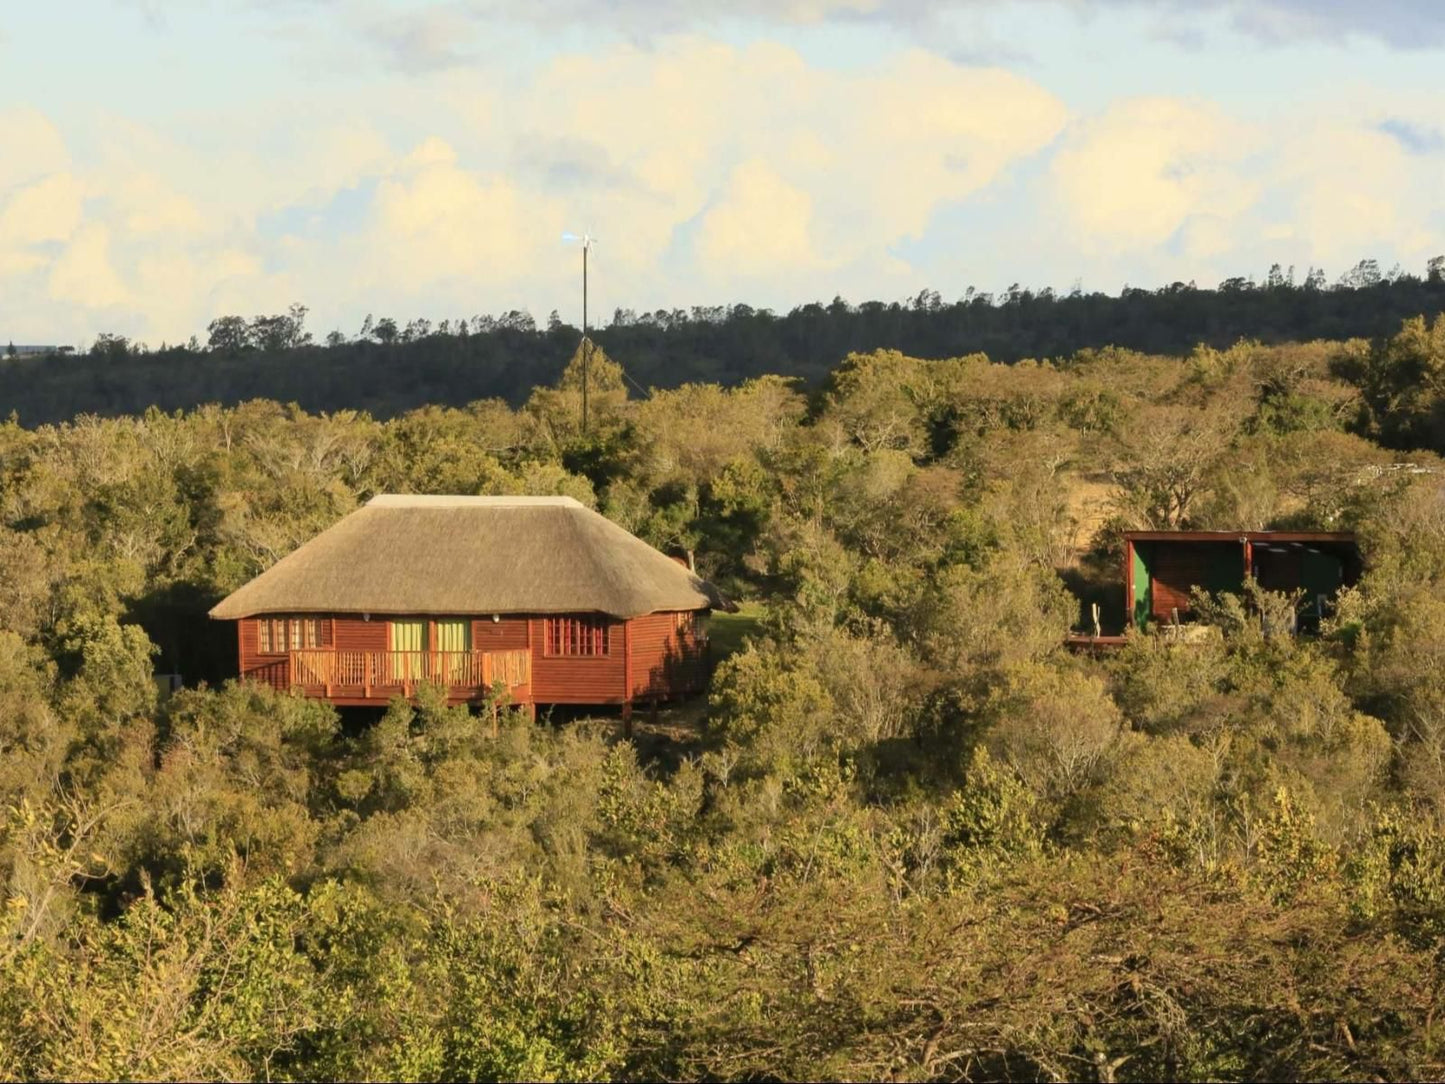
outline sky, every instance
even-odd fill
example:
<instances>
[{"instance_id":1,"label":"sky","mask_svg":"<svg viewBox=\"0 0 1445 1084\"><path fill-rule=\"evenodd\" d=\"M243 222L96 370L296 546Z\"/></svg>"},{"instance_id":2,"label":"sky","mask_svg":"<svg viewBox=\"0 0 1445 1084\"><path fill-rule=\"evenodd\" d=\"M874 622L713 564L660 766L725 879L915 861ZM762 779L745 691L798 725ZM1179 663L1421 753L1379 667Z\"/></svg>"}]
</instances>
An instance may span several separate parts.
<instances>
[{"instance_id":1,"label":"sky","mask_svg":"<svg viewBox=\"0 0 1445 1084\"><path fill-rule=\"evenodd\" d=\"M615 311L742 303L783 311L813 300L903 300L931 288L946 298L1013 285L1106 291L1265 274L1272 263L1338 278L1364 257L1419 274L1445 249L1445 1L1432 0L534 0L68 0L63 5L0 0L0 341L83 344L105 331L158 345L200 335L215 316L271 314L305 303L311 331L355 333L367 315L438 320L518 309L580 323L580 254L563 233L595 233L590 288L593 323Z\"/></svg>"}]
</instances>

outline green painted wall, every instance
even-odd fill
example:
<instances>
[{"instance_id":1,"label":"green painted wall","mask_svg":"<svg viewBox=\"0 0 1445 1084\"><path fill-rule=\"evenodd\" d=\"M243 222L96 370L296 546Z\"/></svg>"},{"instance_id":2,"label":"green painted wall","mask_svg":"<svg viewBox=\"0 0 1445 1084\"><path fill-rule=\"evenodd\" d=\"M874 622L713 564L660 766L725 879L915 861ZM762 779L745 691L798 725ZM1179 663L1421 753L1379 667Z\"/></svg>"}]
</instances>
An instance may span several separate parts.
<instances>
[{"instance_id":1,"label":"green painted wall","mask_svg":"<svg viewBox=\"0 0 1445 1084\"><path fill-rule=\"evenodd\" d=\"M1313 552L1307 548L1302 554L1301 575L1301 584L1306 592L1306 604L1313 604L1318 595L1325 595L1331 598L1339 591L1343 581L1343 562L1340 558L1321 552Z\"/></svg>"},{"instance_id":2,"label":"green painted wall","mask_svg":"<svg viewBox=\"0 0 1445 1084\"><path fill-rule=\"evenodd\" d=\"M1204 589L1215 594L1226 592L1237 594L1242 592L1245 578L1243 545L1236 542L1212 543L1201 549L1209 555L1204 571L1205 582L1198 584Z\"/></svg>"},{"instance_id":3,"label":"green painted wall","mask_svg":"<svg viewBox=\"0 0 1445 1084\"><path fill-rule=\"evenodd\" d=\"M1141 630L1147 627L1152 601L1151 583L1148 560L1148 556L1152 555L1153 545L1149 543L1136 543L1133 548L1133 562L1132 575L1134 596L1130 601L1130 609L1135 625Z\"/></svg>"}]
</instances>

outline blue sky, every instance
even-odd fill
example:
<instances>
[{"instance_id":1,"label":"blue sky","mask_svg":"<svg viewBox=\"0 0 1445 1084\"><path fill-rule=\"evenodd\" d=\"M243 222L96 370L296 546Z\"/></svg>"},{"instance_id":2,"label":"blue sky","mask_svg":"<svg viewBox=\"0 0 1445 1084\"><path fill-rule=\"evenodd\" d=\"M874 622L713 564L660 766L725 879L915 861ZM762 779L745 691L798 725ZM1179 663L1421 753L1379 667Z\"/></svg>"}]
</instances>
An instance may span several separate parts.
<instances>
[{"instance_id":1,"label":"blue sky","mask_svg":"<svg viewBox=\"0 0 1445 1084\"><path fill-rule=\"evenodd\" d=\"M9 5L0 29L0 339L81 343L106 330L158 343L201 333L214 315L277 312L294 300L311 306L313 329L355 331L367 313L436 319L518 308L577 319L576 254L560 244L561 231L588 228L600 235L593 286L596 312L743 301L783 309L814 299L899 299L930 287L949 297L1013 284L1101 289L1264 273L1272 262L1339 275L1362 257L1418 272L1445 247L1445 5L1436 0L1189 0L741 0L727 6L690 0L533 0L74 0L64 5Z\"/></svg>"}]
</instances>

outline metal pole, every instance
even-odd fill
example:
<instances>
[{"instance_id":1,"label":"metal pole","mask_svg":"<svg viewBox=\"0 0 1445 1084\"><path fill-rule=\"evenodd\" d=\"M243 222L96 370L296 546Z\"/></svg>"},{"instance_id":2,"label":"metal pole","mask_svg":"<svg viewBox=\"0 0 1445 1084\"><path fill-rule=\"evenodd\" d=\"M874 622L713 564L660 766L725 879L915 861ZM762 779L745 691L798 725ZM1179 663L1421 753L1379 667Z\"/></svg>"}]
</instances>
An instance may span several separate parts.
<instances>
[{"instance_id":1,"label":"metal pole","mask_svg":"<svg viewBox=\"0 0 1445 1084\"><path fill-rule=\"evenodd\" d=\"M589 241L584 239L583 248L583 335L582 346L583 350L582 361L582 430L585 435L588 429L588 375L590 348L590 339L588 335L587 308L587 269Z\"/></svg>"}]
</instances>

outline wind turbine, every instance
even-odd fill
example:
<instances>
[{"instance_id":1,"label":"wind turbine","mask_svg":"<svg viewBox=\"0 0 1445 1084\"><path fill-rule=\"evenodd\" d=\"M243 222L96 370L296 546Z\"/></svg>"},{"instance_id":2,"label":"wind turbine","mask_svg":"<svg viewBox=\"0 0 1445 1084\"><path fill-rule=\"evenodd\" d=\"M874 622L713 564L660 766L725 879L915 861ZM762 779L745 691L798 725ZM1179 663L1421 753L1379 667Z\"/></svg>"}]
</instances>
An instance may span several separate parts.
<instances>
[{"instance_id":1,"label":"wind turbine","mask_svg":"<svg viewBox=\"0 0 1445 1084\"><path fill-rule=\"evenodd\" d=\"M588 374L591 345L588 333L588 257L590 249L597 241L589 230L580 235L568 232L562 234L563 243L580 242L582 254L582 428L584 435L588 429Z\"/></svg>"}]
</instances>

